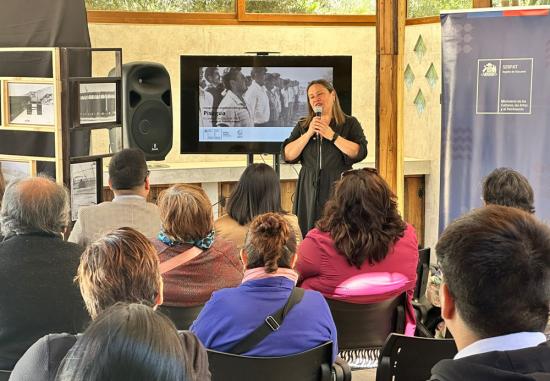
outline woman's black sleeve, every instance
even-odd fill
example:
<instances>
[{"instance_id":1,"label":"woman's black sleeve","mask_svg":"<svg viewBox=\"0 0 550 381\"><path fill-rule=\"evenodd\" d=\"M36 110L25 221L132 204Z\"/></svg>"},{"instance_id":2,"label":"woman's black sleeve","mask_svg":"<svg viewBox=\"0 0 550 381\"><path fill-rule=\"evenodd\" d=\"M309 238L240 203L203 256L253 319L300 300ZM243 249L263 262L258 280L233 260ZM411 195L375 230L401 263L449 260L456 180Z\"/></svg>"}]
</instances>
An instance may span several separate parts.
<instances>
[{"instance_id":1,"label":"woman's black sleeve","mask_svg":"<svg viewBox=\"0 0 550 381\"><path fill-rule=\"evenodd\" d=\"M300 162L302 157L301 153L296 159L292 160L287 160L284 153L286 145L298 139L302 134L302 129L300 125L300 123L298 123L294 128L291 133L289 137L282 143L281 151L281 155L284 161L289 164L294 164Z\"/></svg>"}]
</instances>

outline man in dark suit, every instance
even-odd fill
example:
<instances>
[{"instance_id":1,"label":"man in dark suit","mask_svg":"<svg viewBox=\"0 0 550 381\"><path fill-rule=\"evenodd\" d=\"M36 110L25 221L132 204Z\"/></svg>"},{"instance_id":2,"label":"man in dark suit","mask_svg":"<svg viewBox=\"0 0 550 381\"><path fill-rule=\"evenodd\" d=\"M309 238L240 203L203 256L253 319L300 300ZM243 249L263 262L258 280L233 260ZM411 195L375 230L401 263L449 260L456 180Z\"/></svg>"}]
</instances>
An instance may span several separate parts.
<instances>
[{"instance_id":1,"label":"man in dark suit","mask_svg":"<svg viewBox=\"0 0 550 381\"><path fill-rule=\"evenodd\" d=\"M440 290L442 316L454 337L459 351L453 360L442 360L432 368L432 380L448 381L455 380L518 380L550 380L550 347L543 332L549 316L550 290L550 229L529 213L510 207L491 205L476 210L451 223L443 233L436 247L437 256L444 277Z\"/></svg>"},{"instance_id":2,"label":"man in dark suit","mask_svg":"<svg viewBox=\"0 0 550 381\"><path fill-rule=\"evenodd\" d=\"M67 225L69 213L68 193L62 186L44 177L36 177L11 181L6 189L0 211L0 223L5 240L0 243L0 331L0 369L12 369L17 361L30 346L43 335L54 332L81 332L89 318L78 288L73 282L83 248L76 244L63 241L63 232Z\"/></svg>"}]
</instances>

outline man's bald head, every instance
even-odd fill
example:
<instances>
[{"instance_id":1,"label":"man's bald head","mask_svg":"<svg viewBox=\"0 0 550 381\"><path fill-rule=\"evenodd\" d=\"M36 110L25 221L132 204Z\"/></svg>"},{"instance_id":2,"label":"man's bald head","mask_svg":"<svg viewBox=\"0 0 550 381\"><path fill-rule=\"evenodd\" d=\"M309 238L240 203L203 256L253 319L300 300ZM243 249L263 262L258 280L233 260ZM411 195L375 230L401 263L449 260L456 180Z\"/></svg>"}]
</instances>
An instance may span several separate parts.
<instances>
[{"instance_id":1,"label":"man's bald head","mask_svg":"<svg viewBox=\"0 0 550 381\"><path fill-rule=\"evenodd\" d=\"M69 212L69 202L68 193L65 188L46 177L40 176L14 180L7 186L0 211L0 221L2 232L5 236L35 232L43 232L57 234L63 232L67 225Z\"/></svg>"}]
</instances>

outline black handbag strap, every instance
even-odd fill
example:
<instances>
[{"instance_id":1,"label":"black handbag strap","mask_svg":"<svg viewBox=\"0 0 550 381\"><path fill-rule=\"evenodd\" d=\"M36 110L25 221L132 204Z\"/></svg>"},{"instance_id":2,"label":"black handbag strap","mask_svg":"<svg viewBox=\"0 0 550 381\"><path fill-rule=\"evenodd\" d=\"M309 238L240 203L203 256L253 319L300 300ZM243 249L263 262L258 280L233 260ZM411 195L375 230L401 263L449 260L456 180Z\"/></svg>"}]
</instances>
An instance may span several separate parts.
<instances>
[{"instance_id":1,"label":"black handbag strap","mask_svg":"<svg viewBox=\"0 0 550 381\"><path fill-rule=\"evenodd\" d=\"M243 338L230 349L228 351L229 353L240 354L247 352L253 348L258 344L266 337L273 332L279 329L289 311L302 300L304 293L304 289L296 287L294 287L285 305L279 310L265 318L263 323L248 335Z\"/></svg>"}]
</instances>

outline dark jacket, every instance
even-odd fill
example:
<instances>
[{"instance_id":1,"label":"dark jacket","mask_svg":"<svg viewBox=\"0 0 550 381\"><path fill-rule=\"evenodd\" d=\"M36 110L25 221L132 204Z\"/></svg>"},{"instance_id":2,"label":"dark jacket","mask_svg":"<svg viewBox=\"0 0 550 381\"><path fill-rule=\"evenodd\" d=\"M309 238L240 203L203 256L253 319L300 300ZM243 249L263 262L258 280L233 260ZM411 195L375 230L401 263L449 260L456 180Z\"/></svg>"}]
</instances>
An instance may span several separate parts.
<instances>
[{"instance_id":1,"label":"dark jacket","mask_svg":"<svg viewBox=\"0 0 550 381\"><path fill-rule=\"evenodd\" d=\"M75 276L83 248L76 244L65 242L58 236L37 233L13 236L0 243L0 325L0 369L12 369L17 361L34 342L46 334L54 332L67 332L74 333L81 332L89 318L79 291L73 280Z\"/></svg>"},{"instance_id":2,"label":"dark jacket","mask_svg":"<svg viewBox=\"0 0 550 381\"><path fill-rule=\"evenodd\" d=\"M50 334L43 337L32 345L17 364L10 377L10 381L54 381L57 372L63 359L76 342L79 335L75 335L64 333L58 334ZM179 331L187 361L188 371L189 372L187 381L209 381L211 377L208 366L208 361L206 351L195 335L188 331Z\"/></svg>"},{"instance_id":3,"label":"dark jacket","mask_svg":"<svg viewBox=\"0 0 550 381\"><path fill-rule=\"evenodd\" d=\"M548 342L533 347L510 351L496 351L469 356L455 360L443 360L436 364L432 369L432 376L430 380L447 381L463 380L474 381L519 381L550 380L550 347Z\"/></svg>"}]
</instances>

